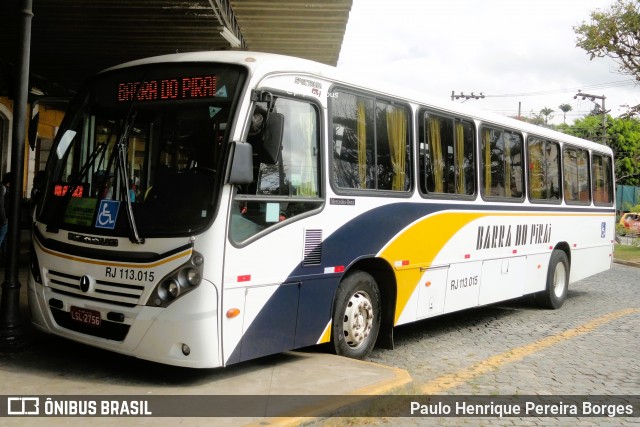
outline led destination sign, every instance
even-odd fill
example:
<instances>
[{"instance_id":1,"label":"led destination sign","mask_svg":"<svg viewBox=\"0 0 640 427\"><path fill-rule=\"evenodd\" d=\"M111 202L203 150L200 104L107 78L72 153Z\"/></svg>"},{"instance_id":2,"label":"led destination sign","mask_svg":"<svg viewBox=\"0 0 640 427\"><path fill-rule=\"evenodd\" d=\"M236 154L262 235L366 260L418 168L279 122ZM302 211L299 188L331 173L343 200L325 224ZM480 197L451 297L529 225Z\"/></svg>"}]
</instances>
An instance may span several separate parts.
<instances>
[{"instance_id":1,"label":"led destination sign","mask_svg":"<svg viewBox=\"0 0 640 427\"><path fill-rule=\"evenodd\" d=\"M216 96L217 79L215 75L201 76L175 78L156 80L148 80L141 82L125 82L117 84L117 102L123 102L138 101L155 101L186 100L207 98L211 98Z\"/></svg>"}]
</instances>

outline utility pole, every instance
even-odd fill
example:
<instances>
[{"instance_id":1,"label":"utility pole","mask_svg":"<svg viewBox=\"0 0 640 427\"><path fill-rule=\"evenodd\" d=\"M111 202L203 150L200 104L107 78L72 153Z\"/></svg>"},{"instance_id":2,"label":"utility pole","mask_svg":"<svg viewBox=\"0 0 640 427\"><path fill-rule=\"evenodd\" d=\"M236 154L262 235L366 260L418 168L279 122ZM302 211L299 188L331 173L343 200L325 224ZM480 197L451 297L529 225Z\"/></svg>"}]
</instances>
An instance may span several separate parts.
<instances>
[{"instance_id":1,"label":"utility pole","mask_svg":"<svg viewBox=\"0 0 640 427\"><path fill-rule=\"evenodd\" d=\"M472 91L470 95L466 95L462 92L458 95L455 94L455 91L452 91L451 95L451 99L452 101L463 98L466 100L464 101L471 99L481 99L485 98L485 96L481 91L479 95L475 95Z\"/></svg>"},{"instance_id":2,"label":"utility pole","mask_svg":"<svg viewBox=\"0 0 640 427\"><path fill-rule=\"evenodd\" d=\"M574 96L574 100L580 97L584 100L588 99L592 101L599 108L602 115L602 142L605 146L607 142L606 123L606 116L608 112L605 107L605 102L606 96L602 95L603 96L594 95L583 93L579 90L577 94ZM595 100L597 99L601 100L602 104L601 107Z\"/></svg>"}]
</instances>

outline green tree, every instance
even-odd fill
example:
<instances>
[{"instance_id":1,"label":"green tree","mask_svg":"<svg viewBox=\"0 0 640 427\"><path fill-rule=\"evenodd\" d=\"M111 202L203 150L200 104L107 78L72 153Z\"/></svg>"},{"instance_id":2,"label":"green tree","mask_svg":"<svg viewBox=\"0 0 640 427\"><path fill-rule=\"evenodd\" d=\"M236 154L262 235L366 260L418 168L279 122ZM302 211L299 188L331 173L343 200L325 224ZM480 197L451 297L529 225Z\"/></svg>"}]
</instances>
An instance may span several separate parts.
<instances>
[{"instance_id":1,"label":"green tree","mask_svg":"<svg viewBox=\"0 0 640 427\"><path fill-rule=\"evenodd\" d=\"M562 104L558 107L563 113L563 123L566 123L566 113L572 110L572 106L569 104Z\"/></svg>"},{"instance_id":2,"label":"green tree","mask_svg":"<svg viewBox=\"0 0 640 427\"><path fill-rule=\"evenodd\" d=\"M568 127L565 132L566 133L585 139L600 143L602 139L602 119L596 116L588 115L581 119L576 119L573 125Z\"/></svg>"},{"instance_id":3,"label":"green tree","mask_svg":"<svg viewBox=\"0 0 640 427\"><path fill-rule=\"evenodd\" d=\"M590 60L596 57L609 57L619 62L621 72L633 76L640 81L640 0L617 0L608 11L597 10L591 13L591 22L585 22L573 28L578 37L576 46L583 48L590 56Z\"/></svg>"},{"instance_id":4,"label":"green tree","mask_svg":"<svg viewBox=\"0 0 640 427\"><path fill-rule=\"evenodd\" d=\"M548 122L553 119L553 115L551 114L555 111L553 109L546 107L544 107L544 108L540 110L540 117L544 117L544 125L548 127Z\"/></svg>"},{"instance_id":5,"label":"green tree","mask_svg":"<svg viewBox=\"0 0 640 427\"><path fill-rule=\"evenodd\" d=\"M621 119L619 118L608 121L607 131L608 137L608 145L614 150L616 166L616 180L618 184L638 186L640 183L640 121L636 119Z\"/></svg>"}]
</instances>

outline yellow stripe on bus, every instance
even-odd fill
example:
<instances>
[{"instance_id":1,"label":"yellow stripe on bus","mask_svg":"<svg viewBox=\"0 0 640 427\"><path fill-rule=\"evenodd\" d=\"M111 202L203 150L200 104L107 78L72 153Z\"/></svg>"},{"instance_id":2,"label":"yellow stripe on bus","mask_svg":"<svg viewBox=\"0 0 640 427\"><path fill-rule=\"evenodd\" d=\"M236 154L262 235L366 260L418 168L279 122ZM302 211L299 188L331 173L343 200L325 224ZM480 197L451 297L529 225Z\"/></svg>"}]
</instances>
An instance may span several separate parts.
<instances>
[{"instance_id":1,"label":"yellow stripe on bus","mask_svg":"<svg viewBox=\"0 0 640 427\"><path fill-rule=\"evenodd\" d=\"M472 221L484 216L491 215L491 213L448 212L427 217L415 223L406 229L399 235L379 254L393 266L394 260L407 259L407 254L411 254L410 259L410 265L430 266L437 255L450 239L461 229ZM408 301L420 279L420 268L411 268L406 270L396 271L397 285L397 298L394 324L396 324Z\"/></svg>"},{"instance_id":2,"label":"yellow stripe on bus","mask_svg":"<svg viewBox=\"0 0 640 427\"><path fill-rule=\"evenodd\" d=\"M326 343L330 341L331 337L331 331L332 321L330 320L324 330L320 338L317 343L318 344Z\"/></svg>"},{"instance_id":3,"label":"yellow stripe on bus","mask_svg":"<svg viewBox=\"0 0 640 427\"><path fill-rule=\"evenodd\" d=\"M192 249L188 249L175 255L153 263L148 264L132 263L125 263L114 261L101 261L88 259L60 253L50 250L42 246L42 244L35 238L36 243L41 250L46 253L53 256L79 262L97 265L108 266L113 266L131 268L151 268L159 266L186 256L190 256L192 252Z\"/></svg>"},{"instance_id":4,"label":"yellow stripe on bus","mask_svg":"<svg viewBox=\"0 0 640 427\"><path fill-rule=\"evenodd\" d=\"M452 212L448 211L429 216L418 221L405 229L381 251L380 256L393 266L397 260L409 260L409 264L404 268L399 268L395 271L397 283L397 297L394 324L397 323L409 300L419 282L421 274L420 268L429 268L438 254L444 247L464 226L481 217L523 217L534 216L538 217L549 216L559 217L564 216L612 216L614 213L565 213L559 212L547 213L507 212Z\"/></svg>"}]
</instances>

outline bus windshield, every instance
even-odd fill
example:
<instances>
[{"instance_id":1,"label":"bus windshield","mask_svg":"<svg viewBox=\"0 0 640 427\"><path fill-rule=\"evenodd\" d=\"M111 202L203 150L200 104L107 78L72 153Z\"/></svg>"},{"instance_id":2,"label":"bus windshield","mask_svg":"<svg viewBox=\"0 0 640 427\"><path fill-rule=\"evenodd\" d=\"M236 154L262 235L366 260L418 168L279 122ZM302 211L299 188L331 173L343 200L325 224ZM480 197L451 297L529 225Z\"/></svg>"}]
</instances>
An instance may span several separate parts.
<instances>
[{"instance_id":1,"label":"bus windshield","mask_svg":"<svg viewBox=\"0 0 640 427\"><path fill-rule=\"evenodd\" d=\"M67 115L50 154L44 198L38 213L38 219L46 224L49 231L67 230L130 237L133 242L141 243L144 237L182 235L193 233L206 227L211 221L216 210L215 195L223 168L224 154L236 102L246 72L240 67L210 64L153 64L107 72L96 77L78 98Z\"/></svg>"}]
</instances>

